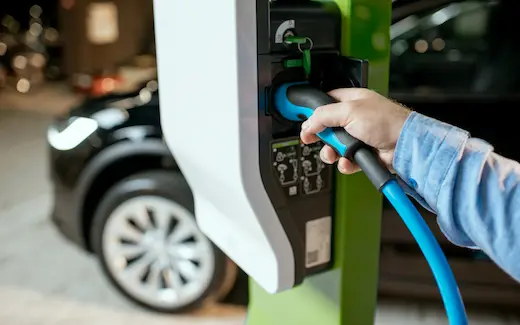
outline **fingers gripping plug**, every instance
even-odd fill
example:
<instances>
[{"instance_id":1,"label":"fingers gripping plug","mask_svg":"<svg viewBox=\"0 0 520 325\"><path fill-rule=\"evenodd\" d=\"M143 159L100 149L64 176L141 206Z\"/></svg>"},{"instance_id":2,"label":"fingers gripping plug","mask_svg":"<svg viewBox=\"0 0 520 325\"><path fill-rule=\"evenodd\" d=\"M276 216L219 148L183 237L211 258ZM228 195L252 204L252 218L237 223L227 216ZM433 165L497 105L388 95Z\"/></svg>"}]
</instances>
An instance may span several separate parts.
<instances>
[{"instance_id":1,"label":"fingers gripping plug","mask_svg":"<svg viewBox=\"0 0 520 325\"><path fill-rule=\"evenodd\" d=\"M392 175L381 162L374 150L363 142L352 136L342 127L330 127L316 134L323 142L335 150L339 156L344 157L358 164L363 171L365 172L376 188L380 189L388 180L392 179ZM315 110L319 107L337 102L335 99L324 92L311 86L307 82L301 83L290 83L282 85L276 90L274 103L278 111L284 118L295 122L304 121L311 117Z\"/></svg>"}]
</instances>

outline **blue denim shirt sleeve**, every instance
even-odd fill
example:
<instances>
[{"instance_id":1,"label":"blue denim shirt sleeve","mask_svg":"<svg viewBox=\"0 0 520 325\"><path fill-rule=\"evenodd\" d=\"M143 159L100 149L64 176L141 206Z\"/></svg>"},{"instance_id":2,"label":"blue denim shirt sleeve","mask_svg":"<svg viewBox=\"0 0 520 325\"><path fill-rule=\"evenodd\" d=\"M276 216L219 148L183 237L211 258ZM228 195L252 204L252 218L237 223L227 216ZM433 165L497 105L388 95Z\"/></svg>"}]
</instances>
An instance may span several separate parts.
<instances>
[{"instance_id":1,"label":"blue denim shirt sleeve","mask_svg":"<svg viewBox=\"0 0 520 325\"><path fill-rule=\"evenodd\" d=\"M471 138L469 133L461 129L425 116L413 111L405 123L396 147L393 165L402 182L406 184L405 191L426 208L437 214L437 221L441 230L450 241L459 246L483 250L498 266L520 282L520 164L495 153L493 147L484 141L476 138Z\"/></svg>"}]
</instances>

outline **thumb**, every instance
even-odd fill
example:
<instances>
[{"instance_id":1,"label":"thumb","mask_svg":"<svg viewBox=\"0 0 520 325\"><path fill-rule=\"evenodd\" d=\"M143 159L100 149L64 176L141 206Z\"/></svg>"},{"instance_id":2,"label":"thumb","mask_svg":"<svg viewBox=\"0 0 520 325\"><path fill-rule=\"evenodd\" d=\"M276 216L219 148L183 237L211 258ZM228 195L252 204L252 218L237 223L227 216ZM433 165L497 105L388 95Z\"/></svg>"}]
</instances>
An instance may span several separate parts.
<instances>
[{"instance_id":1,"label":"thumb","mask_svg":"<svg viewBox=\"0 0 520 325\"><path fill-rule=\"evenodd\" d=\"M328 127L345 127L349 122L349 117L351 109L349 104L345 102L340 102L318 107L308 120L304 122L302 126L302 130L304 133L313 134L319 133Z\"/></svg>"}]
</instances>

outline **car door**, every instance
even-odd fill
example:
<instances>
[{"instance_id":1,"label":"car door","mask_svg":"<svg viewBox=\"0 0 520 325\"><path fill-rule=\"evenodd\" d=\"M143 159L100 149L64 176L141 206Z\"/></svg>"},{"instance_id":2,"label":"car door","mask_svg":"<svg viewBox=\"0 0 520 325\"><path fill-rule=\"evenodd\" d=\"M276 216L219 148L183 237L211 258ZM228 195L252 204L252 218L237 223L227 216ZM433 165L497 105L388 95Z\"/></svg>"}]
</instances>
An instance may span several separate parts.
<instances>
[{"instance_id":1,"label":"car door","mask_svg":"<svg viewBox=\"0 0 520 325\"><path fill-rule=\"evenodd\" d=\"M474 0L444 4L439 7L412 14L394 23L391 28L391 67L390 90L409 93L423 92L436 93L466 93L473 88L472 81L478 71L480 63L485 59L488 49L489 31L488 27L491 16L496 5L495 1L482 1Z\"/></svg>"}]
</instances>

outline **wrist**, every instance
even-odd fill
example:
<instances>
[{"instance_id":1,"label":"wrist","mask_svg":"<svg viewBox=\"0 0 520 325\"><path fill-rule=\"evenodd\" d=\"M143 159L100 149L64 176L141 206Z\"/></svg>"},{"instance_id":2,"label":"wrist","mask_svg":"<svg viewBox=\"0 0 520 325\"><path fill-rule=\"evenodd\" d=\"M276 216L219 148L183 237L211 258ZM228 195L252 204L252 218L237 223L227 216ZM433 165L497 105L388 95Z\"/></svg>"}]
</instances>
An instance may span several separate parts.
<instances>
[{"instance_id":1,"label":"wrist","mask_svg":"<svg viewBox=\"0 0 520 325\"><path fill-rule=\"evenodd\" d=\"M412 113L412 110L399 103L396 103L396 109L397 111L395 115L396 115L395 121L393 125L392 139L396 139L395 140L392 147L394 151L396 150L399 140L402 134L404 128Z\"/></svg>"}]
</instances>

